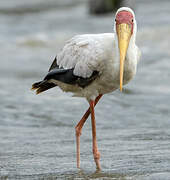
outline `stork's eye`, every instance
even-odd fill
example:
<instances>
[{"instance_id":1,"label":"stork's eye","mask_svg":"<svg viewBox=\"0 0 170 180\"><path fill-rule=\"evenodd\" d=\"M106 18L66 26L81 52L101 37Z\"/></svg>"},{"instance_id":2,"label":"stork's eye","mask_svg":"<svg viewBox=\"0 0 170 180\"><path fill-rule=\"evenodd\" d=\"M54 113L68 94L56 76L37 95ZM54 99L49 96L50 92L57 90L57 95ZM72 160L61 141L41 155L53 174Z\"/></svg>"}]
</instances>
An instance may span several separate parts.
<instances>
[{"instance_id":1,"label":"stork's eye","mask_svg":"<svg viewBox=\"0 0 170 180\"><path fill-rule=\"evenodd\" d=\"M115 18L115 23L117 21Z\"/></svg>"},{"instance_id":2,"label":"stork's eye","mask_svg":"<svg viewBox=\"0 0 170 180\"><path fill-rule=\"evenodd\" d=\"M134 20L132 18L132 22L134 22Z\"/></svg>"}]
</instances>

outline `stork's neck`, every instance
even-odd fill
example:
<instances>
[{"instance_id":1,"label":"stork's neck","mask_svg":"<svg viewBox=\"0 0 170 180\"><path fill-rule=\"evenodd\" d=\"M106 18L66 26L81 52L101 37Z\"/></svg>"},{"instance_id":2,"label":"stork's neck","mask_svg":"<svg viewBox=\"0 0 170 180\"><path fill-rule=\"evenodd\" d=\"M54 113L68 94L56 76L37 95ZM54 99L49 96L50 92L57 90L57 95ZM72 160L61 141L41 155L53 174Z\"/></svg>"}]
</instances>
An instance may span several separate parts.
<instances>
[{"instance_id":1,"label":"stork's neck","mask_svg":"<svg viewBox=\"0 0 170 180\"><path fill-rule=\"evenodd\" d=\"M136 32L134 35L133 33L129 42L129 45L127 51L127 56L130 52L131 51L135 48L136 44Z\"/></svg>"},{"instance_id":2,"label":"stork's neck","mask_svg":"<svg viewBox=\"0 0 170 180\"><path fill-rule=\"evenodd\" d=\"M130 40L129 45L131 47L135 46L136 40L136 31L134 31L132 35Z\"/></svg>"}]
</instances>

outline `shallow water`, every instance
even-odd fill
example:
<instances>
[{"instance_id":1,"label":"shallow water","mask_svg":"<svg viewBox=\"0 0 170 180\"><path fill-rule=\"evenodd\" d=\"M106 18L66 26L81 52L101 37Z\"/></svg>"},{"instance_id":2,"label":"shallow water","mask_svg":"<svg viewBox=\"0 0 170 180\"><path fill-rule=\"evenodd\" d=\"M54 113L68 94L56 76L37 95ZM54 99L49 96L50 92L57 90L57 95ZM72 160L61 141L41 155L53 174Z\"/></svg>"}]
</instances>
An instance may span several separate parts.
<instances>
[{"instance_id":1,"label":"shallow water","mask_svg":"<svg viewBox=\"0 0 170 180\"><path fill-rule=\"evenodd\" d=\"M145 1L137 0L136 7L136 16L138 23L138 28L137 43L142 51L142 56L135 79L126 86L123 94L118 91L105 95L96 108L97 132L98 145L101 153L101 160L102 172L95 173L95 166L93 160L91 145L91 125L89 119L84 127L81 138L81 170L77 170L76 166L75 137L74 127L78 122L88 106L87 102L81 98L72 98L70 94L66 94L56 88L37 96L29 90L32 83L42 78L46 73L54 57L66 40L76 34L89 33L112 32L113 14L98 17L88 15L86 4L80 1L68 1L63 2L51 0L48 6L45 0L33 1L25 1L13 0L13 2L3 1L0 10L0 55L1 59L0 72L0 179L7 179L126 179L153 179L170 180L170 174L170 86L170 53L169 49L170 35L170 0L165 0L160 2L155 0Z\"/></svg>"}]
</instances>

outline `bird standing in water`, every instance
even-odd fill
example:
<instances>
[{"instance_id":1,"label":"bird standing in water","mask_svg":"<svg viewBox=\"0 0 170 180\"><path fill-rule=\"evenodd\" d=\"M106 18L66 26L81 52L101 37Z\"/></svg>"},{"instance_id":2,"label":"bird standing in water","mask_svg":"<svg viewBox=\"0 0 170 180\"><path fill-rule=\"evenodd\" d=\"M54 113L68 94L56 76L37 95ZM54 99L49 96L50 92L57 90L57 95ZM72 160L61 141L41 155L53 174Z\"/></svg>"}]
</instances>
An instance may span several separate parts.
<instances>
[{"instance_id":1,"label":"bird standing in water","mask_svg":"<svg viewBox=\"0 0 170 180\"><path fill-rule=\"evenodd\" d=\"M38 94L56 86L60 87L64 92L71 92L78 97L85 97L89 103L89 107L84 115L75 128L76 132L77 158L77 167L80 168L80 137L83 125L91 113L92 134L93 148L93 154L97 169L101 170L100 161L100 154L97 146L95 113L94 108L102 96L115 90L120 87L120 91L122 91L122 86L126 84L134 77L140 56L140 51L135 43L136 39L137 25L134 13L129 7L121 7L116 13L114 21L114 33L92 34L78 35L69 40L55 58L50 68L48 73L43 80L32 85L32 89Z\"/></svg>"}]
</instances>

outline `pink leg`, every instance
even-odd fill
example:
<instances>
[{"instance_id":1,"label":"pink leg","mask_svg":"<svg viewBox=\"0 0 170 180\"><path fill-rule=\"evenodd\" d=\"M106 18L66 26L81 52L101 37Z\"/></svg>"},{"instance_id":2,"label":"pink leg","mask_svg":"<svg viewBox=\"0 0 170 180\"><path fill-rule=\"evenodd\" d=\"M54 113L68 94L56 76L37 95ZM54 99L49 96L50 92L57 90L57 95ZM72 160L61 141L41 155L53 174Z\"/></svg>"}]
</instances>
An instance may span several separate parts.
<instances>
[{"instance_id":1,"label":"pink leg","mask_svg":"<svg viewBox=\"0 0 170 180\"><path fill-rule=\"evenodd\" d=\"M82 118L76 126L75 128L76 132L76 138L77 152L77 168L80 168L80 137L82 129L83 126L90 114L90 106ZM99 99L103 96L101 95L99 95L95 100L94 105L94 106L98 103Z\"/></svg>"},{"instance_id":2,"label":"pink leg","mask_svg":"<svg viewBox=\"0 0 170 180\"><path fill-rule=\"evenodd\" d=\"M90 102L91 118L92 126L92 130L93 146L93 154L96 165L97 170L101 170L100 161L99 162L100 157L100 153L99 153L97 145L96 132L96 127L95 114L94 112L95 102L91 100Z\"/></svg>"}]
</instances>

